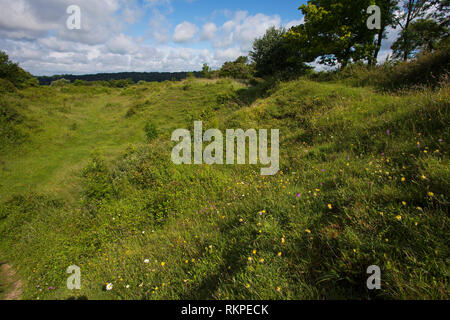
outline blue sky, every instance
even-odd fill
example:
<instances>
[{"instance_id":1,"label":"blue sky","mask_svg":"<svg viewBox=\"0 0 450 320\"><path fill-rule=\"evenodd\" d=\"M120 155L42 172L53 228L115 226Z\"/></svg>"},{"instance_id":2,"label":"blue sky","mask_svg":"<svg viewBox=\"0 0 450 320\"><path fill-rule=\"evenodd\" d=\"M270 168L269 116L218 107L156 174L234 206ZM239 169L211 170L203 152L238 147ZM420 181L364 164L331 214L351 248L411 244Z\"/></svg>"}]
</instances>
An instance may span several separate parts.
<instances>
[{"instance_id":1,"label":"blue sky","mask_svg":"<svg viewBox=\"0 0 450 320\"><path fill-rule=\"evenodd\" d=\"M254 0L240 1L236 0L222 1L193 0L0 0L0 47L7 52L14 61L18 61L24 68L36 75L45 75L71 73L75 74L105 72L140 71L185 71L200 70L204 62L215 68L219 68L225 61L235 60L239 55L247 55L255 38L262 36L269 27L293 26L301 23L302 16L298 8L304 1L286 0L276 1ZM69 30L65 24L69 16L66 11L70 5L79 6L81 13L81 30Z\"/></svg>"},{"instance_id":2,"label":"blue sky","mask_svg":"<svg viewBox=\"0 0 450 320\"><path fill-rule=\"evenodd\" d=\"M297 8L307 0L238 0L218 1L196 0L15 0L0 0L0 48L8 53L13 61L18 61L22 67L36 75L71 74L81 74L105 72L148 71L189 71L200 70L204 62L215 68L219 68L224 62L233 60L242 55L247 55L255 38L262 36L269 27L290 27L302 23L302 13ZM81 30L70 30L66 23L69 17L66 11L70 5L78 5L81 15ZM388 49L381 52L381 58L388 54Z\"/></svg>"}]
</instances>

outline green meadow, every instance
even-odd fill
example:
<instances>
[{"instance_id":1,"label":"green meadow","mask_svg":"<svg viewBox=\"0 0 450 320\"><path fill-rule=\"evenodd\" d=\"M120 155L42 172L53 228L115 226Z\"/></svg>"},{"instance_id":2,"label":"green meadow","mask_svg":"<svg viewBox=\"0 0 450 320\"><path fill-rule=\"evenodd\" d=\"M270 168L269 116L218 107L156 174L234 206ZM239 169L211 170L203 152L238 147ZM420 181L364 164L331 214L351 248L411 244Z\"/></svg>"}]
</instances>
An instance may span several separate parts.
<instances>
[{"instance_id":1,"label":"green meadow","mask_svg":"<svg viewBox=\"0 0 450 320\"><path fill-rule=\"evenodd\" d=\"M291 81L250 84L229 79L188 79L180 82L142 83L122 88L68 84L58 87L32 87L1 95L2 118L2 143L0 152L0 257L14 266L23 284L23 299L397 299L448 299L449 239L448 193L450 177L449 154L449 86L384 93L371 86L357 87L340 80L319 81L303 78ZM261 176L259 165L174 165L171 160L171 133L178 128L192 129L194 120L202 120L205 128L280 129L280 172L274 176ZM382 290L368 290L366 270L371 264L381 267ZM81 290L67 290L67 269L71 264L81 267ZM158 134L149 140L144 129L149 122Z\"/></svg>"}]
</instances>

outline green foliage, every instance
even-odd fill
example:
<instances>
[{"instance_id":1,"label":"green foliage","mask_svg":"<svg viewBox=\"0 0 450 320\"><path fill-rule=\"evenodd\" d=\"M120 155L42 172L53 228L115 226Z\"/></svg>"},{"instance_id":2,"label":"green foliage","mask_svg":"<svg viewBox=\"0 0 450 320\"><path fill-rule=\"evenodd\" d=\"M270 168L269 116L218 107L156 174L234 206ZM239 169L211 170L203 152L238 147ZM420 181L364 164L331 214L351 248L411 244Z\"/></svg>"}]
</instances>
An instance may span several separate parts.
<instances>
[{"instance_id":1,"label":"green foliage","mask_svg":"<svg viewBox=\"0 0 450 320\"><path fill-rule=\"evenodd\" d=\"M310 79L321 81L339 81L343 80L346 84L354 86L373 86L381 90L388 91L397 91L403 89L411 89L425 87L438 87L443 83L447 81L450 71L450 50L447 48L430 53L419 55L416 59L406 62L397 63L387 62L382 65L376 66L368 66L362 63L352 64L338 71L320 72L310 76Z\"/></svg>"},{"instance_id":2,"label":"green foliage","mask_svg":"<svg viewBox=\"0 0 450 320\"><path fill-rule=\"evenodd\" d=\"M416 53L415 50L426 42L429 44L437 30L444 26L443 24L439 27L429 20L431 18L440 20L440 13L433 14L434 10L441 13L448 7L448 1L442 1L443 5L439 4L440 0L400 0L400 9L396 19L396 27L400 27L401 32L399 37L394 43L392 47L395 57L406 61ZM430 40L418 39L419 34L430 38Z\"/></svg>"},{"instance_id":3,"label":"green foliage","mask_svg":"<svg viewBox=\"0 0 450 320\"><path fill-rule=\"evenodd\" d=\"M413 86L421 85L437 87L441 81L447 80L450 73L450 47L431 53L420 55L417 59L410 62L404 62L397 65L393 68L391 72L384 74L384 80L381 84L386 88L391 89L406 88L410 88Z\"/></svg>"},{"instance_id":4,"label":"green foliage","mask_svg":"<svg viewBox=\"0 0 450 320\"><path fill-rule=\"evenodd\" d=\"M15 144L17 145L22 142L23 142L27 135L24 131L21 126L25 121L25 117L22 110L21 110L20 106L14 105L14 102L5 98L0 97L0 150L4 149L6 146Z\"/></svg>"},{"instance_id":5,"label":"green foliage","mask_svg":"<svg viewBox=\"0 0 450 320\"><path fill-rule=\"evenodd\" d=\"M104 160L98 155L94 155L92 159L88 165L84 169L82 173L84 180L84 193L85 201L89 202L96 201L100 201L108 198L112 196L113 192L113 188L111 184L108 167L106 165Z\"/></svg>"},{"instance_id":6,"label":"green foliage","mask_svg":"<svg viewBox=\"0 0 450 320\"><path fill-rule=\"evenodd\" d=\"M305 23L291 29L286 36L293 50L300 51L307 62L311 62L320 57L321 63L329 65L334 65L338 63L345 67L351 61L355 62L368 59L372 56L374 48L374 43L373 39L377 32L373 30L369 30L366 24L369 16L366 13L367 8L373 3L369 0L360 0L352 1L351 5L347 5L337 0L312 0L300 7L305 17Z\"/></svg>"},{"instance_id":7,"label":"green foliage","mask_svg":"<svg viewBox=\"0 0 450 320\"><path fill-rule=\"evenodd\" d=\"M129 86L134 84L134 81L130 78L128 79L123 79L117 80L113 79L109 81L111 87L118 88L125 88Z\"/></svg>"},{"instance_id":8,"label":"green foliage","mask_svg":"<svg viewBox=\"0 0 450 320\"><path fill-rule=\"evenodd\" d=\"M303 62L300 54L289 47L285 36L287 31L283 28L277 29L274 26L268 29L263 37L255 40L253 44L253 51L250 52L250 56L255 65L256 75L261 77L268 76L275 76L288 77L292 75L299 76L305 73L308 68Z\"/></svg>"},{"instance_id":9,"label":"green foliage","mask_svg":"<svg viewBox=\"0 0 450 320\"><path fill-rule=\"evenodd\" d=\"M202 73L201 71L202 77L203 77L208 79L212 77L212 71L210 67L205 63L202 68Z\"/></svg>"},{"instance_id":10,"label":"green foliage","mask_svg":"<svg viewBox=\"0 0 450 320\"><path fill-rule=\"evenodd\" d=\"M50 86L53 87L63 87L69 85L71 82L69 80L62 78L57 80L56 80L51 83Z\"/></svg>"},{"instance_id":11,"label":"green foliage","mask_svg":"<svg viewBox=\"0 0 450 320\"><path fill-rule=\"evenodd\" d=\"M17 88L12 84L12 82L6 79L4 79L0 78L0 93L11 93L16 92Z\"/></svg>"},{"instance_id":12,"label":"green foliage","mask_svg":"<svg viewBox=\"0 0 450 320\"><path fill-rule=\"evenodd\" d=\"M150 121L148 122L147 122L144 129L147 139L148 142L150 142L154 140L158 137L158 132L155 124L151 121Z\"/></svg>"},{"instance_id":13,"label":"green foliage","mask_svg":"<svg viewBox=\"0 0 450 320\"><path fill-rule=\"evenodd\" d=\"M36 86L36 79L32 75L20 68L18 64L10 61L8 55L4 52L0 50L0 79L4 79L11 82L15 87L20 88L24 88L28 86Z\"/></svg>"},{"instance_id":14,"label":"green foliage","mask_svg":"<svg viewBox=\"0 0 450 320\"><path fill-rule=\"evenodd\" d=\"M242 56L238 58L233 62L226 62L218 72L219 77L227 77L235 79L248 80L253 77L254 70L253 66L248 64L248 57Z\"/></svg>"},{"instance_id":15,"label":"green foliage","mask_svg":"<svg viewBox=\"0 0 450 320\"><path fill-rule=\"evenodd\" d=\"M431 19L420 19L411 24L408 29L403 30L401 36L393 43L392 48L395 58L402 58L406 52L408 58L413 58L420 52L425 53L429 53L438 48L441 41L445 41L444 35L448 38L448 28Z\"/></svg>"}]
</instances>

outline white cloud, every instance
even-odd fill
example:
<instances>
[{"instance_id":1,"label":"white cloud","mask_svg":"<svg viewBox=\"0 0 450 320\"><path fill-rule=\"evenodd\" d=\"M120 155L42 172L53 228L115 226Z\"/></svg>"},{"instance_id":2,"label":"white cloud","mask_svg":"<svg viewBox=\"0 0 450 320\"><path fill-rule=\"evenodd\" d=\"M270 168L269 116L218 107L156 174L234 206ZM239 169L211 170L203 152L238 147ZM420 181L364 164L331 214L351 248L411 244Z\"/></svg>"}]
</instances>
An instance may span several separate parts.
<instances>
[{"instance_id":1,"label":"white cloud","mask_svg":"<svg viewBox=\"0 0 450 320\"><path fill-rule=\"evenodd\" d=\"M213 42L214 48L221 49L239 47L241 52L245 52L245 54L251 49L254 39L263 36L268 28L273 26L277 27L281 27L281 18L277 15L269 16L262 14L257 14L253 16L248 16L248 13L244 11L237 11L232 20L227 21L220 27L220 35Z\"/></svg>"},{"instance_id":2,"label":"white cloud","mask_svg":"<svg viewBox=\"0 0 450 320\"><path fill-rule=\"evenodd\" d=\"M305 21L303 17L301 20L293 20L287 23L285 26L286 29L289 29L295 26L297 26L303 24L304 24Z\"/></svg>"},{"instance_id":3,"label":"white cloud","mask_svg":"<svg viewBox=\"0 0 450 320\"><path fill-rule=\"evenodd\" d=\"M214 38L217 31L217 27L216 24L212 23L208 23L204 25L202 29L202 33L200 37L201 40L210 40Z\"/></svg>"},{"instance_id":4,"label":"white cloud","mask_svg":"<svg viewBox=\"0 0 450 320\"><path fill-rule=\"evenodd\" d=\"M177 43L181 43L191 41L199 30L197 26L193 24L186 21L184 21L184 22L176 26L173 38L173 41Z\"/></svg>"},{"instance_id":5,"label":"white cloud","mask_svg":"<svg viewBox=\"0 0 450 320\"><path fill-rule=\"evenodd\" d=\"M24 68L36 75L46 75L70 73L77 74L105 72L134 71L183 71L200 70L204 62L215 68L220 67L224 62L233 60L242 55L247 55L255 37L262 36L270 26L281 26L280 16L262 14L250 15L244 11L233 12L226 10L213 12L200 29L195 24L186 21L172 28L170 14L174 11L171 0L144 0L144 7L139 0L0 0L0 49L6 51L14 61L18 61ZM80 5L82 30L70 30L66 29L67 7L73 4ZM130 35L125 27L136 22L146 23L148 27L143 34ZM225 17L225 22L221 25L213 23L222 19L218 15ZM142 21L143 17L147 17L148 21Z\"/></svg>"},{"instance_id":6,"label":"white cloud","mask_svg":"<svg viewBox=\"0 0 450 320\"><path fill-rule=\"evenodd\" d=\"M117 36L116 36L107 42L107 46L110 52L113 53L124 54L128 53L132 53L136 51L136 47L132 39L122 33Z\"/></svg>"}]
</instances>

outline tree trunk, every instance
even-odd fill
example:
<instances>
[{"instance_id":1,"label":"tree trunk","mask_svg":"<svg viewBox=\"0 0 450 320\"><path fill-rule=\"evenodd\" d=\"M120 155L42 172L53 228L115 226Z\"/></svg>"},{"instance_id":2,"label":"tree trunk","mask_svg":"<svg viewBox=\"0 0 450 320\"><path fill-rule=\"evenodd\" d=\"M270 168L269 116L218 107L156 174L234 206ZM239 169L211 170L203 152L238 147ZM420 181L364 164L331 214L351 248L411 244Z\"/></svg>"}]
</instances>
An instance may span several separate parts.
<instances>
[{"instance_id":1,"label":"tree trunk","mask_svg":"<svg viewBox=\"0 0 450 320\"><path fill-rule=\"evenodd\" d=\"M405 27L403 30L404 44L404 53L403 60L406 62L408 59L409 52L408 47L408 31L411 20L411 18L413 11L414 4L414 0L409 0L408 9L408 13L406 22Z\"/></svg>"},{"instance_id":2,"label":"tree trunk","mask_svg":"<svg viewBox=\"0 0 450 320\"><path fill-rule=\"evenodd\" d=\"M377 44L375 49L373 58L372 63L372 65L376 65L377 63L378 55L381 49L381 47L383 36L385 29L386 28L382 27L379 32L378 37Z\"/></svg>"}]
</instances>

